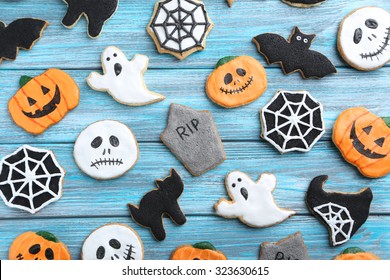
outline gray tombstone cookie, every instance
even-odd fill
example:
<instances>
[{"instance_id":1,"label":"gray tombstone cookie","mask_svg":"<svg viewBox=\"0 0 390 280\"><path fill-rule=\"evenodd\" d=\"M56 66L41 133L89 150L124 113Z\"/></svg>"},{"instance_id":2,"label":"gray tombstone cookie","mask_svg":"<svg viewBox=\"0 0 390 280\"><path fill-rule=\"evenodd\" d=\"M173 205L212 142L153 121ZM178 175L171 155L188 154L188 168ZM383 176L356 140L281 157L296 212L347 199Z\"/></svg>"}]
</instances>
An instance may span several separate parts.
<instances>
[{"instance_id":1,"label":"gray tombstone cookie","mask_svg":"<svg viewBox=\"0 0 390 280\"><path fill-rule=\"evenodd\" d=\"M226 158L226 154L215 123L209 111L198 111L179 104L171 104L169 112L167 127L160 137L162 141L170 150L184 165L193 176L199 176L221 164Z\"/></svg>"},{"instance_id":2,"label":"gray tombstone cookie","mask_svg":"<svg viewBox=\"0 0 390 280\"><path fill-rule=\"evenodd\" d=\"M290 236L275 243L267 242L262 243L260 249L260 260L309 260L309 258L304 241L300 232L298 232Z\"/></svg>"}]
</instances>

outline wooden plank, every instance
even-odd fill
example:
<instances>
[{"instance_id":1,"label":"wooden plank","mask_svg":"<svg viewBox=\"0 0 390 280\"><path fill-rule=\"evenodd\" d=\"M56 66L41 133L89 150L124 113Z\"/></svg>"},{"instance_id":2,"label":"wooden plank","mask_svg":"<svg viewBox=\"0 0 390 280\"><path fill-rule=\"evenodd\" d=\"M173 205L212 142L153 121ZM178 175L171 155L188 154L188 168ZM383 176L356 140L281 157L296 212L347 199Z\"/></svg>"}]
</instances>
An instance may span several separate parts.
<instances>
[{"instance_id":1,"label":"wooden plank","mask_svg":"<svg viewBox=\"0 0 390 280\"><path fill-rule=\"evenodd\" d=\"M123 122L131 128L140 142L147 141L160 142L159 137L165 127L170 103L174 102L186 105L195 109L208 110L212 113L222 138L227 141L238 140L250 140L259 141L260 129L259 111L274 95L278 89L295 90L308 90L319 101L323 103L325 110L325 118L327 130L323 140L329 140L332 132L333 123L340 112L350 107L364 106L381 116L390 116L390 111L387 103L383 101L389 93L390 83L388 67L372 72L357 75L357 71L347 68L342 68L340 73L328 79L322 80L302 80L298 74L290 76L282 76L279 69L267 69L269 84L269 88L263 96L251 104L237 109L225 109L214 104L207 97L204 90L206 80L211 70L200 69L194 70L151 70L147 72L146 78L149 88L168 97L162 102L144 107L131 107L119 104L107 93L93 91L86 83L85 79L89 74L91 70L76 70L68 71L75 79L80 86L81 98L79 106L71 112L58 124L52 127L39 136L32 136L14 124L6 108L8 101L18 89L18 81L21 75L34 76L40 74L43 70L18 70L0 71L0 103L4 107L0 112L0 143L70 143L74 141L79 133L89 124L102 119L115 119Z\"/></svg>"},{"instance_id":2,"label":"wooden plank","mask_svg":"<svg viewBox=\"0 0 390 280\"><path fill-rule=\"evenodd\" d=\"M35 220L1 221L0 250L0 259L7 259L9 246L14 238L26 231L46 230L52 232L69 247L72 257L77 260L84 240L92 230L107 223L116 222L127 224L134 228L140 235L145 247L145 259L169 259L171 252L180 245L191 244L202 241L210 241L230 259L239 260L250 260L258 259L260 242L275 242L298 231L302 232L310 258L328 260L332 258L346 248L356 246L375 253L383 259L390 259L390 249L389 232L383 229L383 225L390 223L390 216L374 216L369 218L350 241L340 247L332 248L329 245L327 229L312 217L306 217L298 216L291 219L277 226L264 229L254 229L246 226L237 221L227 220L216 217L189 217L187 223L182 226L176 226L171 221L165 220L165 226L167 233L167 239L162 242L155 242L148 229L141 227L128 218L120 218L112 217L108 218L78 219L43 219Z\"/></svg>"},{"instance_id":3,"label":"wooden plank","mask_svg":"<svg viewBox=\"0 0 390 280\"><path fill-rule=\"evenodd\" d=\"M51 23L32 51L21 51L16 62L5 62L1 65L1 69L24 69L28 68L41 69L52 67L71 69L88 68L100 68L99 58L102 51L108 44L114 44L128 53L142 53L151 57L151 67L156 68L182 68L213 67L222 56L247 54L260 58L255 47L251 42L252 37L265 32L274 32L288 37L294 25L299 25L303 32L316 33L317 37L312 47L328 56L337 66L344 65L339 56L335 47L337 30L340 22L348 13L359 7L373 5L372 0L351 0L330 1L318 7L310 9L302 9L292 8L278 0L259 1L255 0L244 0L236 1L233 8L229 9L225 0L208 0L204 1L215 26L208 38L206 51L195 54L189 57L184 61L180 61L169 55L161 55L157 53L155 46L145 29L152 15L155 0L131 1L120 1L119 7L116 13L106 25L99 40L91 40L86 33L86 22L83 18L74 29L68 30L62 26L61 21L66 12L66 5L61 1L31 0L27 1L2 1L0 9L1 19L7 23L17 18L26 17L43 18ZM390 10L390 3L386 0L377 0L374 4Z\"/></svg>"}]
</instances>

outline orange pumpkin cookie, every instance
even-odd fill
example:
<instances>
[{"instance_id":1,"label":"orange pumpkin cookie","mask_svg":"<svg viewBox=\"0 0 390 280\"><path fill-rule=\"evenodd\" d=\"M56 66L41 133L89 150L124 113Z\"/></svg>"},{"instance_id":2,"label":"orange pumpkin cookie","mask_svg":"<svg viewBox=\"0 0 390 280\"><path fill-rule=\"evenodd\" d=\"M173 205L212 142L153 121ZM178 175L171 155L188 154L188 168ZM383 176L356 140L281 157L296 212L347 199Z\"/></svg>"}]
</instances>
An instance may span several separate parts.
<instances>
[{"instance_id":1,"label":"orange pumpkin cookie","mask_svg":"<svg viewBox=\"0 0 390 280\"><path fill-rule=\"evenodd\" d=\"M249 56L231 56L220 59L216 66L216 68L209 77L206 84L206 91L209 98L214 102L222 107L229 108L239 107L251 103L261 96L267 90L267 76L264 68L260 62Z\"/></svg>"},{"instance_id":2,"label":"orange pumpkin cookie","mask_svg":"<svg viewBox=\"0 0 390 280\"><path fill-rule=\"evenodd\" d=\"M18 236L13 242L9 250L9 259L12 260L70 260L71 256L66 245L61 242L52 234L43 230L38 232L26 232Z\"/></svg>"},{"instance_id":3,"label":"orange pumpkin cookie","mask_svg":"<svg viewBox=\"0 0 390 280\"><path fill-rule=\"evenodd\" d=\"M361 173L367 177L374 178L378 178L384 176L390 172L390 122L388 118L383 118L379 117L362 107L351 108L341 113L335 123L333 131L333 141L339 149L346 160L357 167Z\"/></svg>"},{"instance_id":4,"label":"orange pumpkin cookie","mask_svg":"<svg viewBox=\"0 0 390 280\"><path fill-rule=\"evenodd\" d=\"M40 134L52 125L58 123L68 112L76 107L79 103L80 91L75 81L64 71L57 69L49 69L41 75L33 78L25 76L22 76L20 80L20 90L9 100L8 108L12 118L16 124L24 129L28 132L34 134Z\"/></svg>"},{"instance_id":5,"label":"orange pumpkin cookie","mask_svg":"<svg viewBox=\"0 0 390 280\"><path fill-rule=\"evenodd\" d=\"M347 249L346 249L339 255L334 258L336 260L380 260L380 258L372 253L366 252L363 250L357 247L352 247Z\"/></svg>"},{"instance_id":6,"label":"orange pumpkin cookie","mask_svg":"<svg viewBox=\"0 0 390 280\"><path fill-rule=\"evenodd\" d=\"M178 247L172 254L171 260L227 260L227 257L221 252L216 249L211 243L207 242L200 242L193 245L186 245Z\"/></svg>"}]
</instances>

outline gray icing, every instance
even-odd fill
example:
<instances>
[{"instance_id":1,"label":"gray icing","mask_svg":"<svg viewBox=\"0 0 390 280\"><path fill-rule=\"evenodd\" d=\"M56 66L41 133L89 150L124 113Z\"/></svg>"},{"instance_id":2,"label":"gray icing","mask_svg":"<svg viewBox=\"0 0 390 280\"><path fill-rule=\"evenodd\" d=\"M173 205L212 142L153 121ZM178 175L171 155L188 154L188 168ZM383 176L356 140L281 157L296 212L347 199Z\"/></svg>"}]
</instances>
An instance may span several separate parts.
<instances>
[{"instance_id":1,"label":"gray icing","mask_svg":"<svg viewBox=\"0 0 390 280\"><path fill-rule=\"evenodd\" d=\"M300 232L298 232L276 243L270 243L268 242L262 243L260 251L260 260L308 260L309 258L304 241Z\"/></svg>"}]
</instances>

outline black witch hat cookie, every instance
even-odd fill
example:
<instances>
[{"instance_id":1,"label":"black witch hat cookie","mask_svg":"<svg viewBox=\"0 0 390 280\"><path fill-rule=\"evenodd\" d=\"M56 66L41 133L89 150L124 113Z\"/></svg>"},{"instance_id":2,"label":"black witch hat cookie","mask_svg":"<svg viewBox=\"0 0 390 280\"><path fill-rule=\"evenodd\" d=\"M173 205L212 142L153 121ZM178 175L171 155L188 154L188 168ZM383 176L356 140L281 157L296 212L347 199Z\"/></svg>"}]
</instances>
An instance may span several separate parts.
<instances>
[{"instance_id":1,"label":"black witch hat cookie","mask_svg":"<svg viewBox=\"0 0 390 280\"><path fill-rule=\"evenodd\" d=\"M335 67L327 57L320 53L310 49L312 41L313 41L316 35L309 35L302 33L296 26L288 40L286 40L278 34L268 33L259 35L253 38L253 41L257 47L258 51L264 56L269 64L279 63L281 66L285 74L289 74L299 71L303 78L322 78L330 74L337 72Z\"/></svg>"},{"instance_id":2,"label":"black witch hat cookie","mask_svg":"<svg viewBox=\"0 0 390 280\"><path fill-rule=\"evenodd\" d=\"M97 38L100 34L106 21L110 19L116 11L118 4L119 0L63 0L68 6L67 12L62 21L63 25L68 28L73 28L77 24L82 15L86 17L88 24L88 33L89 37L93 38Z\"/></svg>"},{"instance_id":3,"label":"black witch hat cookie","mask_svg":"<svg viewBox=\"0 0 390 280\"><path fill-rule=\"evenodd\" d=\"M292 6L300 8L308 8L319 5L326 1L327 0L281 0L285 3Z\"/></svg>"},{"instance_id":4,"label":"black witch hat cookie","mask_svg":"<svg viewBox=\"0 0 390 280\"><path fill-rule=\"evenodd\" d=\"M160 137L162 141L171 151L185 166L190 173L194 176L199 176L221 164L226 158L226 154L215 123L209 111L198 111L182 105L176 104L171 104L168 119L168 123L166 128Z\"/></svg>"},{"instance_id":5,"label":"black witch hat cookie","mask_svg":"<svg viewBox=\"0 0 390 280\"><path fill-rule=\"evenodd\" d=\"M48 26L48 22L40 19L26 18L22 18L16 20L12 22L7 26L4 22L0 21L0 64L4 58L4 60L15 60L17 56L19 49L30 50L33 46L36 41L39 40L42 35L43 30Z\"/></svg>"},{"instance_id":6,"label":"black witch hat cookie","mask_svg":"<svg viewBox=\"0 0 390 280\"><path fill-rule=\"evenodd\" d=\"M166 234L163 223L163 218L164 214L168 215L177 225L182 225L186 222L186 218L179 205L178 200L184 190L184 184L179 174L173 169L171 169L170 176L164 179L160 179L156 180L157 188L144 195L140 202L139 207L132 204L128 204L132 218L139 224L150 229L156 240L161 241L166 238Z\"/></svg>"},{"instance_id":7,"label":"black witch hat cookie","mask_svg":"<svg viewBox=\"0 0 390 280\"><path fill-rule=\"evenodd\" d=\"M336 246L346 243L366 221L369 215L370 206L373 198L372 192L370 188L366 188L361 190L357 193L327 192L322 189L329 176L323 175L315 178L312 181L307 192L306 201L308 208L313 215L324 223L328 228L331 246Z\"/></svg>"},{"instance_id":8,"label":"black witch hat cookie","mask_svg":"<svg viewBox=\"0 0 390 280\"><path fill-rule=\"evenodd\" d=\"M275 243L267 242L262 243L260 249L260 260L308 260L309 258L307 250L301 233L298 232L290 236Z\"/></svg>"}]
</instances>

